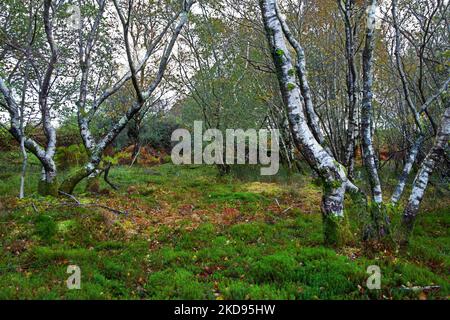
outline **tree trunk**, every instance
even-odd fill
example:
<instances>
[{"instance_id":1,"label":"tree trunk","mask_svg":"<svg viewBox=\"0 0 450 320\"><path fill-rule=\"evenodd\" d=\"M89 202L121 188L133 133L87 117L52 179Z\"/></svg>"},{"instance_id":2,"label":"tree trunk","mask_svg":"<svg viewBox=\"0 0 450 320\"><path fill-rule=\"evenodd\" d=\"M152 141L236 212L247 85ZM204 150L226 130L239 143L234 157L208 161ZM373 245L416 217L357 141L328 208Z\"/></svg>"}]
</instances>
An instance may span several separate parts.
<instances>
[{"instance_id":1,"label":"tree trunk","mask_svg":"<svg viewBox=\"0 0 450 320\"><path fill-rule=\"evenodd\" d=\"M407 180L411 171L424 140L424 136L420 135L413 145L410 150L402 172L397 185L392 195L390 200L393 205L397 204L400 199L406 185Z\"/></svg>"},{"instance_id":2,"label":"tree trunk","mask_svg":"<svg viewBox=\"0 0 450 320\"><path fill-rule=\"evenodd\" d=\"M61 183L60 188L61 191L68 194L72 194L76 186L84 179L93 173L100 164L100 158L98 157L91 158L90 162L70 175Z\"/></svg>"},{"instance_id":3,"label":"tree trunk","mask_svg":"<svg viewBox=\"0 0 450 320\"><path fill-rule=\"evenodd\" d=\"M90 63L91 56L86 54L80 66L82 73L82 80L80 86L80 95L77 104L78 112L77 112L80 131L84 144L90 156L89 162L83 167L65 179L61 185L61 191L71 194L78 183L98 169L101 163L103 152L114 140L126 126L130 121L142 108L147 101L158 87L162 80L172 53L173 48L181 31L188 19L188 15L194 2L193 0L188 0L184 2L182 11L177 15L177 19L170 21L163 33L161 37L168 31L170 26L174 26L171 37L165 47L159 62L159 68L154 80L150 83L145 92L142 92L136 81L136 73L150 56L154 52L151 45L140 67L136 68L129 54L130 49L128 43L127 23L124 18L116 0L114 3L124 28L125 33L124 38L130 70L131 74L125 76L111 88L107 89L99 100L91 109L89 114L86 113L87 81L90 71L88 67ZM118 91L125 82L131 78L136 91L138 98L118 120L112 126L107 133L100 141L96 142L93 137L89 129L89 122L100 105L108 97ZM105 1L102 1L100 10L97 16L93 29L98 28L105 6ZM94 45L94 39L90 39L87 44L90 51ZM79 50L84 51L84 47Z\"/></svg>"},{"instance_id":4,"label":"tree trunk","mask_svg":"<svg viewBox=\"0 0 450 320\"><path fill-rule=\"evenodd\" d=\"M402 223L408 235L412 231L417 214L431 175L437 163L443 158L449 142L450 134L450 107L447 107L443 116L441 123L441 128L436 138L434 145L422 163L413 183L413 188L402 218Z\"/></svg>"},{"instance_id":5,"label":"tree trunk","mask_svg":"<svg viewBox=\"0 0 450 320\"><path fill-rule=\"evenodd\" d=\"M23 159L22 162L22 167L20 185L19 198L22 199L23 199L25 195L24 191L25 179L27 166L27 162L28 158L27 153L25 146L24 137L22 137L20 143L20 148L22 155Z\"/></svg>"},{"instance_id":6,"label":"tree trunk","mask_svg":"<svg viewBox=\"0 0 450 320\"><path fill-rule=\"evenodd\" d=\"M346 190L357 191L358 189L347 179L344 168L321 146L314 136L310 128L302 106L302 102L300 90L296 83L295 71L290 53L285 41L285 35L286 27L283 28L283 24L281 16L277 14L277 5L276 0L260 0L260 5L267 38L277 74L280 89L287 112L290 127L297 150L301 150L309 164L323 180L324 186L324 192L322 204L322 209L324 220L324 237L327 244L338 244L339 223L343 216L344 196Z\"/></svg>"},{"instance_id":7,"label":"tree trunk","mask_svg":"<svg viewBox=\"0 0 450 320\"><path fill-rule=\"evenodd\" d=\"M58 184L56 167L52 167L50 168L42 168L42 171L41 178L38 184L38 193L43 196L54 196L54 197L58 196L59 185Z\"/></svg>"},{"instance_id":8,"label":"tree trunk","mask_svg":"<svg viewBox=\"0 0 450 320\"><path fill-rule=\"evenodd\" d=\"M275 9L284 34L292 47L294 48L296 55L295 69L299 80L299 88L304 101L304 111L307 123L314 137L321 145L325 145L325 139L321 131L319 118L315 110L308 80L305 54L303 48L290 31L289 27L285 20L281 16L276 1L275 2Z\"/></svg>"},{"instance_id":9,"label":"tree trunk","mask_svg":"<svg viewBox=\"0 0 450 320\"><path fill-rule=\"evenodd\" d=\"M363 97L361 115L361 124L364 165L368 173L370 186L374 205L369 206L369 223L364 232L364 236L365 240L381 240L389 231L389 222L383 202L381 185L378 173L378 169L377 160L373 146L372 139L372 125L373 127L372 115L373 109L372 104L373 68L373 54L375 43L376 9L377 5L377 0L372 0L368 7L365 46L363 52Z\"/></svg>"},{"instance_id":10,"label":"tree trunk","mask_svg":"<svg viewBox=\"0 0 450 320\"><path fill-rule=\"evenodd\" d=\"M369 179L373 201L378 204L382 204L382 192L376 164L375 154L372 141L372 132L371 128L372 122L372 104L373 64L373 53L375 42L375 32L376 16L375 18L377 2L376 0L371 0L368 10L367 25L365 47L363 53L363 95L361 121L362 139L364 161L366 169L369 175Z\"/></svg>"},{"instance_id":11,"label":"tree trunk","mask_svg":"<svg viewBox=\"0 0 450 320\"><path fill-rule=\"evenodd\" d=\"M323 189L322 203L321 206L323 222L324 241L326 245L332 246L341 244L343 239L342 238L341 231L344 215L344 209L345 185L340 185L332 186L326 184Z\"/></svg>"},{"instance_id":12,"label":"tree trunk","mask_svg":"<svg viewBox=\"0 0 450 320\"><path fill-rule=\"evenodd\" d=\"M351 179L353 175L355 152L356 151L355 142L357 125L355 117L357 99L356 88L357 75L354 56L355 56L355 52L354 35L351 20L352 11L354 3L354 0L347 0L345 3L345 7L342 7L342 1L338 0L339 6L343 14L344 18L346 41L345 40L346 48L347 70L347 83L348 105L348 122L344 162L347 168L348 175Z\"/></svg>"}]
</instances>

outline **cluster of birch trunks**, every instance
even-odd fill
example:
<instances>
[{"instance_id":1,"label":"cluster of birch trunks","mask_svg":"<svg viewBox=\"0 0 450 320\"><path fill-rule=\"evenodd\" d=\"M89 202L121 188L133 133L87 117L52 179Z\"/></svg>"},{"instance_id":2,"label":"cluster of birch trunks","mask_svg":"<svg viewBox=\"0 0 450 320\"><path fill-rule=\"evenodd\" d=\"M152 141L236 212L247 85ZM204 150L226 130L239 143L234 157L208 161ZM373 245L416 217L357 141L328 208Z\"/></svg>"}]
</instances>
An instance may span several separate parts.
<instances>
[{"instance_id":1,"label":"cluster of birch trunks","mask_svg":"<svg viewBox=\"0 0 450 320\"><path fill-rule=\"evenodd\" d=\"M55 26L60 20L62 1L42 0L38 6L29 5L28 12L23 12L24 30L21 43L5 43L8 50L14 51L17 56L8 60L10 75L0 71L0 107L8 113L9 124L7 129L19 144L24 158L20 197L24 196L27 151L36 156L42 165L42 175L38 191L45 195L72 194L76 186L84 179L97 176L108 167L101 161L105 150L143 108L153 101L168 68L169 62L179 40L181 32L195 12L196 0L184 0L150 32L143 33L143 49L136 55L134 26L137 22L133 20L139 9L140 1L126 0L96 0L89 4L89 10L82 10L75 30L70 31L70 37L77 44L76 57L65 58L65 46L54 39L61 39L60 31L55 32ZM256 22L262 24L273 64L273 78L277 77L283 108L274 112L284 114L289 139L282 139L282 143L292 145L302 156L323 182L323 196L321 208L324 220L325 241L330 244L338 242L340 225L344 214L344 199L347 192L361 196L362 191L354 182L356 146L360 145L370 191L370 206L372 223L368 237L380 239L389 232L389 221L383 208L386 204L380 180L378 160L373 141L373 88L376 82L375 76L374 49L377 43L377 22L380 5L377 0L369 0L364 11L365 21L361 66L356 58L357 43L352 18L356 3L352 0L338 0L336 4L345 24L345 58L347 65L347 78L348 112L346 116L345 148L343 156L338 156L327 131L316 110L314 94L308 76L306 60L309 51L291 29L291 24L282 12L282 0L259 0ZM450 107L445 95L450 80L445 81L418 106L413 98L402 58L402 37L408 37L398 18L398 0L392 0L390 7L390 23L394 32L394 51L396 67L402 90L401 96L415 122L415 133L395 189L388 202L395 205L399 202L414 166L419 165L403 215L403 224L407 233L412 229L433 170L445 155L450 135ZM52 117L52 107L49 101L57 82L65 71L74 74L75 101L78 129L89 159L81 168L59 181L55 157L57 138L56 129ZM116 45L122 48L126 72L116 79L112 77L103 86L95 85L96 73L101 67L111 47L102 46L101 35L113 17L117 18ZM92 133L92 124L102 108L112 100L128 84L132 89L133 103L119 114L100 139ZM25 102L31 86L35 92L40 124L46 139L43 145L25 131ZM423 148L427 133L423 120L425 114L436 127L432 146L420 164L416 162ZM443 101L444 110L438 123L429 116L429 110L438 100ZM358 70L362 70L361 95L357 91ZM144 77L144 70L150 66L154 69L151 78ZM438 0L437 7L447 10L448 4ZM47 53L40 55L33 54L36 46ZM13 81L17 78L17 70L21 70L19 85ZM1 59L8 59L5 49ZM233 1L224 0L224 6ZM45 35L37 40L39 32ZM250 44L247 44L247 60Z\"/></svg>"}]
</instances>

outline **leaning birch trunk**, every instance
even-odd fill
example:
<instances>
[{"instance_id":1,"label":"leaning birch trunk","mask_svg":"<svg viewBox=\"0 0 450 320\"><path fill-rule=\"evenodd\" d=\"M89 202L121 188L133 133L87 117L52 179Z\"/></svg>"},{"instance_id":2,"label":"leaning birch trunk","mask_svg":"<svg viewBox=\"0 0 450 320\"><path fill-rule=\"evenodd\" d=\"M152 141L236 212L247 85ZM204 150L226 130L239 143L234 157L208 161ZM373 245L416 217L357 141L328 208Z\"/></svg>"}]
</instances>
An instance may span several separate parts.
<instances>
[{"instance_id":1,"label":"leaning birch trunk","mask_svg":"<svg viewBox=\"0 0 450 320\"><path fill-rule=\"evenodd\" d=\"M41 110L44 133L47 139L47 145L45 149L45 156L48 160L46 166L43 166L43 174L38 186L38 192L42 195L48 195L57 196L58 192L57 169L54 160L53 161L56 151L56 142L57 138L55 129L51 122L50 105L49 107L48 98L54 73L58 59L58 48L54 40L53 33L53 14L51 14L52 2L51 0L45 0L43 14L45 34L51 53L50 57L41 86L38 98L39 104Z\"/></svg>"},{"instance_id":2,"label":"leaning birch trunk","mask_svg":"<svg viewBox=\"0 0 450 320\"><path fill-rule=\"evenodd\" d=\"M279 84L284 103L287 110L288 118L290 127L297 149L301 150L309 164L319 175L322 179L324 183L324 192L322 200L322 209L324 225L324 239L326 244L333 245L338 244L340 238L339 229L341 221L344 215L344 198L346 191L355 191L359 190L347 179L343 166L336 161L320 144L315 138L308 125L308 123L302 107L302 102L300 90L296 83L295 71L290 53L285 42L283 28L277 13L276 7L277 5L276 0L260 0L260 5L267 37L270 49L276 70Z\"/></svg>"},{"instance_id":3,"label":"leaning birch trunk","mask_svg":"<svg viewBox=\"0 0 450 320\"><path fill-rule=\"evenodd\" d=\"M28 79L27 75L24 80L24 87L22 95L21 107L20 110L20 129L22 136L21 134L20 141L20 148L22 155L22 166L20 183L19 198L22 199L25 197L24 186L25 188L25 179L27 167L28 158L27 151L25 146L24 127L25 98L26 90L26 83Z\"/></svg>"},{"instance_id":4,"label":"leaning birch trunk","mask_svg":"<svg viewBox=\"0 0 450 320\"><path fill-rule=\"evenodd\" d=\"M43 171L45 174L42 175L38 186L38 192L42 195L57 195L57 187L55 183L51 183L56 181L56 166L53 157L41 146L34 140L31 138L26 136L25 132L21 128L21 122L20 109L19 105L15 100L11 91L6 85L2 78L0 76L0 90L6 102L6 108L10 116L10 126L9 131L16 141L23 146L34 155L35 155L42 165ZM43 186L49 186L44 188Z\"/></svg>"},{"instance_id":5,"label":"leaning birch trunk","mask_svg":"<svg viewBox=\"0 0 450 320\"><path fill-rule=\"evenodd\" d=\"M397 204L400 199L406 185L409 176L415 162L416 162L417 156L424 141L424 137L421 133L411 148L408 154L404 167L400 176L396 187L391 197L390 201L393 205Z\"/></svg>"},{"instance_id":6,"label":"leaning birch trunk","mask_svg":"<svg viewBox=\"0 0 450 320\"><path fill-rule=\"evenodd\" d=\"M364 237L366 240L379 239L383 237L388 233L389 221L382 205L382 191L377 166L375 153L372 141L372 114L373 110L372 101L373 94L372 89L374 75L373 66L373 54L375 43L376 12L377 4L377 0L371 0L367 12L367 21L365 45L363 52L363 97L361 115L361 124L364 165L368 173L372 197L372 201L376 205L368 207L370 216L366 230L364 230Z\"/></svg>"},{"instance_id":7,"label":"leaning birch trunk","mask_svg":"<svg viewBox=\"0 0 450 320\"><path fill-rule=\"evenodd\" d=\"M418 113L411 99L406 78L401 59L401 55L400 28L397 17L397 0L392 0L392 16L395 33L395 41L394 52L396 64L402 85L404 97L406 102L414 116L415 121L419 134L415 142L409 151L404 167L395 189L391 197L391 203L395 204L399 201L405 187L407 179L411 171L423 142L425 137L421 123L420 124Z\"/></svg>"},{"instance_id":8,"label":"leaning birch trunk","mask_svg":"<svg viewBox=\"0 0 450 320\"><path fill-rule=\"evenodd\" d=\"M317 141L324 147L325 139L321 131L319 118L315 110L308 80L305 54L302 46L295 38L291 32L289 27L279 11L278 5L276 7L276 11L279 22L280 21L283 32L291 46L295 49L296 55L295 69L298 75L300 92L304 100L304 111L306 116L306 120L311 131Z\"/></svg>"},{"instance_id":9,"label":"leaning birch trunk","mask_svg":"<svg viewBox=\"0 0 450 320\"><path fill-rule=\"evenodd\" d=\"M432 148L422 163L413 183L413 187L411 193L408 203L404 211L402 219L402 224L406 231L407 235L412 231L417 214L431 175L437 163L443 158L449 143L450 133L450 107L447 107L443 116L441 123L441 127Z\"/></svg>"},{"instance_id":10,"label":"leaning birch trunk","mask_svg":"<svg viewBox=\"0 0 450 320\"><path fill-rule=\"evenodd\" d=\"M39 107L41 111L42 123L44 128L44 132L47 139L45 148L29 137L27 137L23 129L22 112L18 102L15 100L13 91L10 89L1 76L0 79L0 92L3 96L6 103L5 106L10 116L10 126L9 131L20 145L25 160L26 154L23 153L23 146L38 158L42 165L42 175L38 185L38 193L45 196L48 195L56 196L58 194L57 173L54 158L56 147L56 131L51 122L50 111L50 107L48 103L48 98L53 76L58 58L58 50L53 38L53 14L51 14L52 0L45 0L43 4L43 14L45 34L51 53L49 60L46 64L46 69L42 79L38 96ZM27 168L24 160L23 171Z\"/></svg>"},{"instance_id":11,"label":"leaning birch trunk","mask_svg":"<svg viewBox=\"0 0 450 320\"><path fill-rule=\"evenodd\" d=\"M21 134L20 143L20 148L22 156L22 166L20 183L19 198L22 199L25 197L24 186L25 188L25 179L27 167L28 157L25 145L24 129L25 125L25 104L29 74L28 70L29 66L27 62L25 69L25 75L23 81L22 94L20 106L20 130ZM28 44L30 41L28 35ZM31 34L31 32L28 33Z\"/></svg>"},{"instance_id":12,"label":"leaning birch trunk","mask_svg":"<svg viewBox=\"0 0 450 320\"><path fill-rule=\"evenodd\" d=\"M402 195L406 185L406 183L421 148L425 139L425 137L423 133L423 129L419 125L419 134L409 152L400 177L399 178L397 185L392 195L390 200L392 204L396 205L400 199ZM418 118L424 113L425 113L433 102L440 97L442 93L446 91L450 82L450 79L447 79L439 89L433 95L428 98L424 104L420 107L420 111L416 112Z\"/></svg>"}]
</instances>

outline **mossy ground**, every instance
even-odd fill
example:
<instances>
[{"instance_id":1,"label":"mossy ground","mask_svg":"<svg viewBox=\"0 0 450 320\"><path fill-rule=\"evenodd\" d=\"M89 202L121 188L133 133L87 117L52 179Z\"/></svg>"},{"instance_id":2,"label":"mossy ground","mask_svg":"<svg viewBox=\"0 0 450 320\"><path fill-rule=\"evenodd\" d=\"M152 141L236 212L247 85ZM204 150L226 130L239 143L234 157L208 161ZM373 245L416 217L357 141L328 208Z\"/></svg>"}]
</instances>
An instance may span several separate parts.
<instances>
[{"instance_id":1,"label":"mossy ground","mask_svg":"<svg viewBox=\"0 0 450 320\"><path fill-rule=\"evenodd\" d=\"M215 168L192 166L180 167L168 164L157 167L115 167L109 178L121 188L116 192L109 190L102 180L98 194L85 193L83 184L76 189L76 195L82 204L98 203L129 213L124 216L93 206L78 206L69 198L46 198L30 193L38 179L39 168L32 166L27 185L28 197L20 201L15 196L18 184L18 174L6 175L0 188L0 299L414 299L418 298L445 299L449 296L450 241L449 232L450 218L448 200L441 200L439 205L427 201L420 215L408 248L402 251L393 248L369 252L361 243L357 218L360 212L347 202L348 235L343 247L332 249L323 246L322 216L319 211L321 189L308 177L283 173L269 180L258 181L250 174L244 175L240 173L227 177L219 177ZM372 264L382 268L381 290L366 289L367 269ZM78 265L81 269L81 290L67 290L67 265ZM441 290L424 294L404 287L439 285Z\"/></svg>"}]
</instances>

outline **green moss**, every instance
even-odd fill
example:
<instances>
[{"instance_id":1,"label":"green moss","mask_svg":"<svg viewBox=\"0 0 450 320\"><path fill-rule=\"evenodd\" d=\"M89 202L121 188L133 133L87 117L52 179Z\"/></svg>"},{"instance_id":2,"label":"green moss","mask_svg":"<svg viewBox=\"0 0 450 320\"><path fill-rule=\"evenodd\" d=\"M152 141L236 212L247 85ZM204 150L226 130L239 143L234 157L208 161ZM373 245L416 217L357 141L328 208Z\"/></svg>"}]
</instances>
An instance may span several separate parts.
<instances>
[{"instance_id":1,"label":"green moss","mask_svg":"<svg viewBox=\"0 0 450 320\"><path fill-rule=\"evenodd\" d=\"M255 202L267 199L262 195L257 193L247 192L213 192L208 195L208 200L211 201L215 201L234 202L238 201L245 202Z\"/></svg>"},{"instance_id":2,"label":"green moss","mask_svg":"<svg viewBox=\"0 0 450 320\"><path fill-rule=\"evenodd\" d=\"M85 191L88 192L95 193L99 193L100 189L100 180L98 176L91 178L87 178Z\"/></svg>"},{"instance_id":3,"label":"green moss","mask_svg":"<svg viewBox=\"0 0 450 320\"><path fill-rule=\"evenodd\" d=\"M88 175L87 171L85 167L83 167L69 174L69 176L64 179L59 188L61 191L70 194L72 194L74 190L78 183Z\"/></svg>"},{"instance_id":4,"label":"green moss","mask_svg":"<svg viewBox=\"0 0 450 320\"><path fill-rule=\"evenodd\" d=\"M275 52L278 57L282 57L284 55L284 51L283 50L279 48L278 50L277 48Z\"/></svg>"},{"instance_id":5,"label":"green moss","mask_svg":"<svg viewBox=\"0 0 450 320\"><path fill-rule=\"evenodd\" d=\"M296 87L296 85L292 83L288 83L287 86L287 90L290 91L294 90Z\"/></svg>"},{"instance_id":6,"label":"green moss","mask_svg":"<svg viewBox=\"0 0 450 320\"><path fill-rule=\"evenodd\" d=\"M257 262L250 267L250 275L256 282L261 283L274 282L283 283L289 281L295 281L297 277L297 272L300 266L299 264L293 256L287 252L281 252L271 255L263 257Z\"/></svg>"},{"instance_id":7,"label":"green moss","mask_svg":"<svg viewBox=\"0 0 450 320\"><path fill-rule=\"evenodd\" d=\"M43 196L54 196L54 197L58 196L58 192L59 186L58 182L56 178L55 177L53 182L48 182L44 180L39 180L38 187L38 193Z\"/></svg>"},{"instance_id":8,"label":"green moss","mask_svg":"<svg viewBox=\"0 0 450 320\"><path fill-rule=\"evenodd\" d=\"M199 282L194 274L184 269L176 269L174 270L167 270L153 273L149 277L146 286L145 286L148 296L153 299L179 299L188 300L209 299L213 298L213 288L208 284Z\"/></svg>"}]
</instances>

